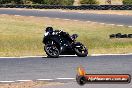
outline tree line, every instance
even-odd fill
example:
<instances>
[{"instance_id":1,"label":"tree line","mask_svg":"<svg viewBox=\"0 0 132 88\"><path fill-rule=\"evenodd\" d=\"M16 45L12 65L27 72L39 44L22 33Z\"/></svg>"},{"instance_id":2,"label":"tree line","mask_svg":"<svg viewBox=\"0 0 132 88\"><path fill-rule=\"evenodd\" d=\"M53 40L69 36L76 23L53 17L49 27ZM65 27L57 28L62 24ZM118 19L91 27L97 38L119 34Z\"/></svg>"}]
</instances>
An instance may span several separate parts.
<instances>
[{"instance_id":1,"label":"tree line","mask_svg":"<svg viewBox=\"0 0 132 88\"><path fill-rule=\"evenodd\" d=\"M74 1L75 0L0 0L0 4L39 4L52 5L73 5Z\"/></svg>"},{"instance_id":2,"label":"tree line","mask_svg":"<svg viewBox=\"0 0 132 88\"><path fill-rule=\"evenodd\" d=\"M0 4L39 4L52 5L73 5L73 4L75 0L0 0ZM99 4L98 0L79 0L80 2L80 4ZM132 0L123 0L123 4L128 5L126 4L131 5L132 4ZM109 0L111 1L113 0Z\"/></svg>"}]
</instances>

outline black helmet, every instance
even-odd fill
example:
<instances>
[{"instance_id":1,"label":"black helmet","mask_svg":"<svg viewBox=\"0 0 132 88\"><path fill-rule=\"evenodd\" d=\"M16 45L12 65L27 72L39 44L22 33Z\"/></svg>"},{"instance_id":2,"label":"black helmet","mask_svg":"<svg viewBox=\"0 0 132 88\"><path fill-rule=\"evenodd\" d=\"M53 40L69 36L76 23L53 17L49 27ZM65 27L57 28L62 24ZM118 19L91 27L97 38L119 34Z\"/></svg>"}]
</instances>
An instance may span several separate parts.
<instances>
[{"instance_id":1,"label":"black helmet","mask_svg":"<svg viewBox=\"0 0 132 88\"><path fill-rule=\"evenodd\" d=\"M71 37L73 40L77 38L79 36L77 34L73 34Z\"/></svg>"},{"instance_id":2,"label":"black helmet","mask_svg":"<svg viewBox=\"0 0 132 88\"><path fill-rule=\"evenodd\" d=\"M47 27L45 31L47 32L51 32L49 33L53 32L53 28L51 27Z\"/></svg>"}]
</instances>

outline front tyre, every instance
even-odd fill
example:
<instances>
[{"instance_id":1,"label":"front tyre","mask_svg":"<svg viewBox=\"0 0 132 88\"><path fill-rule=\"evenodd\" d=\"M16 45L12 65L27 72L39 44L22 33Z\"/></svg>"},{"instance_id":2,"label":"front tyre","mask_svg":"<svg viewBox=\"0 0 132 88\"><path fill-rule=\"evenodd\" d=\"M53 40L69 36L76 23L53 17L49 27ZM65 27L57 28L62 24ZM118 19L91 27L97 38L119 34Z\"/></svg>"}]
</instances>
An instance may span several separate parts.
<instances>
[{"instance_id":1,"label":"front tyre","mask_svg":"<svg viewBox=\"0 0 132 88\"><path fill-rule=\"evenodd\" d=\"M80 43L80 44L75 45L75 46L74 50L77 56L82 57L86 57L88 54L88 50L84 45Z\"/></svg>"},{"instance_id":2,"label":"front tyre","mask_svg":"<svg viewBox=\"0 0 132 88\"><path fill-rule=\"evenodd\" d=\"M55 45L48 44L44 46L44 49L46 53L48 56L48 57L57 58L58 58L60 53L58 49Z\"/></svg>"}]
</instances>

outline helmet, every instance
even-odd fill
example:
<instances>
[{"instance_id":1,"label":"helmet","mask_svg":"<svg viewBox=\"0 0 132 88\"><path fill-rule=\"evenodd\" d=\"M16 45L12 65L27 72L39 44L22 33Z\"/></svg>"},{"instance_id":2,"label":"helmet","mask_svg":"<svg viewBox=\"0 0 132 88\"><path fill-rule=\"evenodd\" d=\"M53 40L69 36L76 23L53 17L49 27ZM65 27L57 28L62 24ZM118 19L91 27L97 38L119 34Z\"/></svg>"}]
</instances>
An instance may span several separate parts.
<instances>
[{"instance_id":1,"label":"helmet","mask_svg":"<svg viewBox=\"0 0 132 88\"><path fill-rule=\"evenodd\" d=\"M48 32L52 33L53 32L53 28L51 27L47 27L45 31Z\"/></svg>"},{"instance_id":2,"label":"helmet","mask_svg":"<svg viewBox=\"0 0 132 88\"><path fill-rule=\"evenodd\" d=\"M77 38L79 36L77 34L73 34L71 37L73 40Z\"/></svg>"}]
</instances>

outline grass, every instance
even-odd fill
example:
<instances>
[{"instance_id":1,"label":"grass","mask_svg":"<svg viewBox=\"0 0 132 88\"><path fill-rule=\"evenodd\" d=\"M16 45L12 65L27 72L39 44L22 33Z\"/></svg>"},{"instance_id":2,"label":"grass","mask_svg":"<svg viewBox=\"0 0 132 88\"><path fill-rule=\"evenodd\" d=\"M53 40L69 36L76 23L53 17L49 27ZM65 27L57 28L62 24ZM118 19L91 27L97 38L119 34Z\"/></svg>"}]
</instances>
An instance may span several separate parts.
<instances>
[{"instance_id":1,"label":"grass","mask_svg":"<svg viewBox=\"0 0 132 88\"><path fill-rule=\"evenodd\" d=\"M132 33L132 28L122 27L110 26L97 24L93 23L89 23L77 21L68 21L60 19L53 19L38 17L28 17L20 16L20 17L4 15L0 15L0 56L21 56L40 55L44 55L45 53L43 50L42 37L43 39L44 30L48 25L52 26L56 29L61 29L70 33L71 34L75 33L79 34L79 36L77 40L83 43L89 48L89 52L90 54L103 53L132 53L132 39L109 39L109 35L113 33Z\"/></svg>"},{"instance_id":2,"label":"grass","mask_svg":"<svg viewBox=\"0 0 132 88\"><path fill-rule=\"evenodd\" d=\"M46 87L50 86L63 85L63 83L55 82L51 82L37 81L28 81L30 82L26 82L12 83L8 83L0 84L0 88L35 88Z\"/></svg>"},{"instance_id":3,"label":"grass","mask_svg":"<svg viewBox=\"0 0 132 88\"><path fill-rule=\"evenodd\" d=\"M117 4L122 4L122 1L124 0L111 0L113 5L114 4L117 5L115 4L119 5ZM96 0L99 1L99 4L103 4L103 5L107 3L105 1L107 0Z\"/></svg>"}]
</instances>

